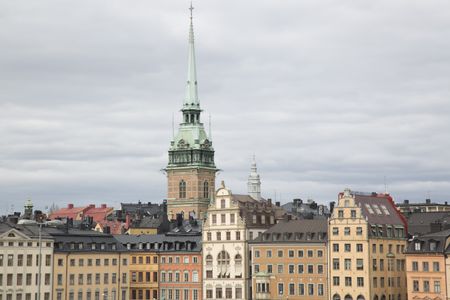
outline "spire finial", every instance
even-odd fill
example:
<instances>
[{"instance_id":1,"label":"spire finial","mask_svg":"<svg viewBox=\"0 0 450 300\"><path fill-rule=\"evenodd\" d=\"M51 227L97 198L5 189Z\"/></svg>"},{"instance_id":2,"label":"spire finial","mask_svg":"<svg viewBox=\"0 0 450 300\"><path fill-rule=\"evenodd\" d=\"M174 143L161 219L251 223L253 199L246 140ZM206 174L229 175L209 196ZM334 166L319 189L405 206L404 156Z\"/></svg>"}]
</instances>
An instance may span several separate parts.
<instances>
[{"instance_id":1,"label":"spire finial","mask_svg":"<svg viewBox=\"0 0 450 300\"><path fill-rule=\"evenodd\" d=\"M188 67L188 74L187 79L186 94L184 102L183 108L188 109L200 109L198 97L197 84L196 66L195 59L194 38L193 19L193 10L194 8L191 1L191 4L189 8L190 12L189 38L189 44Z\"/></svg>"},{"instance_id":2,"label":"spire finial","mask_svg":"<svg viewBox=\"0 0 450 300\"><path fill-rule=\"evenodd\" d=\"M190 11L190 15L191 21L193 18L193 10L194 8L192 4L192 1L191 1L189 9Z\"/></svg>"}]
</instances>

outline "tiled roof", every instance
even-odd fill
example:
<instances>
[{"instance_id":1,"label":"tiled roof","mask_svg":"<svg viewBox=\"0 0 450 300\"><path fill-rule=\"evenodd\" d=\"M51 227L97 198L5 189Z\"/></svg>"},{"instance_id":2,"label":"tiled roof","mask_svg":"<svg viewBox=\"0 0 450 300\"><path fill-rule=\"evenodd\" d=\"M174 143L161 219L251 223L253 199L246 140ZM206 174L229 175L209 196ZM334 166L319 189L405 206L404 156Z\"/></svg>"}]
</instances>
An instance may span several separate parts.
<instances>
[{"instance_id":1,"label":"tiled roof","mask_svg":"<svg viewBox=\"0 0 450 300\"><path fill-rule=\"evenodd\" d=\"M255 244L264 243L309 243L325 243L327 239L327 225L328 221L325 219L304 219L300 220L283 221L273 226L249 243Z\"/></svg>"},{"instance_id":2,"label":"tiled roof","mask_svg":"<svg viewBox=\"0 0 450 300\"><path fill-rule=\"evenodd\" d=\"M355 194L355 200L356 204L362 208L362 213L367 219L370 224L378 224L403 225L406 229L407 225L403 216L396 208L390 196L383 194L374 194L370 195Z\"/></svg>"},{"instance_id":3,"label":"tiled roof","mask_svg":"<svg viewBox=\"0 0 450 300\"><path fill-rule=\"evenodd\" d=\"M409 233L415 236L419 235L423 235L429 233L432 229L430 225L433 223L440 223L443 229L450 227L450 212L416 212L418 213L413 213L408 217L408 221Z\"/></svg>"},{"instance_id":4,"label":"tiled roof","mask_svg":"<svg viewBox=\"0 0 450 300\"><path fill-rule=\"evenodd\" d=\"M201 243L202 236L169 236L162 234L158 234L156 235L118 235L114 237L125 247L129 245L130 249L128 250L141 251L147 250L149 251L167 252L174 251L192 251L197 252L202 250ZM180 247L177 249L176 243ZM146 245L151 247L147 249ZM140 244L142 248L138 248Z\"/></svg>"}]
</instances>

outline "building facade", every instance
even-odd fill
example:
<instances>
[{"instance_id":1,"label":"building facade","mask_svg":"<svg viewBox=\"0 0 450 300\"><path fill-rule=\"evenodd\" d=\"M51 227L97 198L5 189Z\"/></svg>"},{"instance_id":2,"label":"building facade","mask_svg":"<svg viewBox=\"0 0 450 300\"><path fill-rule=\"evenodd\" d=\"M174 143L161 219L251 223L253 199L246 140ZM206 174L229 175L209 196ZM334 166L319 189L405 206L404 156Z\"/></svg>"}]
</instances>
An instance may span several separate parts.
<instances>
[{"instance_id":1,"label":"building facade","mask_svg":"<svg viewBox=\"0 0 450 300\"><path fill-rule=\"evenodd\" d=\"M129 299L128 288L128 259L127 254L123 254L124 250L121 245L112 235L100 233L95 231L70 229L66 231L62 230L52 230L48 229L54 240L53 273L53 299L58 300L105 300L109 299L114 300L120 300Z\"/></svg>"},{"instance_id":2,"label":"building facade","mask_svg":"<svg viewBox=\"0 0 450 300\"><path fill-rule=\"evenodd\" d=\"M190 216L196 219L202 219L207 209L211 198L214 197L215 185L215 177L217 170L214 161L214 151L211 139L211 135L208 136L201 121L201 111L198 95L195 57L193 23L192 20L192 6L191 13L189 36L189 51L188 72L185 99L181 110L183 119L179 126L178 132L172 139L169 150L169 161L165 170L167 175L168 185L168 193L167 197L168 205L168 215L170 220L175 219L177 214L182 213L186 219Z\"/></svg>"},{"instance_id":3,"label":"building facade","mask_svg":"<svg viewBox=\"0 0 450 300\"><path fill-rule=\"evenodd\" d=\"M161 300L173 299L194 300L199 300L203 299L202 294L202 258L201 235L195 236L175 236L165 237L162 243L159 251L160 265L159 264L160 280L159 287Z\"/></svg>"},{"instance_id":4,"label":"building facade","mask_svg":"<svg viewBox=\"0 0 450 300\"><path fill-rule=\"evenodd\" d=\"M294 220L286 222L280 222L249 243L252 256L252 299L303 299L307 296L309 299L328 300L328 262L327 239L327 219L317 219L315 220Z\"/></svg>"},{"instance_id":5,"label":"building facade","mask_svg":"<svg viewBox=\"0 0 450 300\"><path fill-rule=\"evenodd\" d=\"M258 201L247 195L237 195L232 193L222 181L222 186L216 191L216 200L210 204L207 213L207 217L203 226L203 293L204 299L251 299L251 272L249 258L248 240L260 234L276 223L279 217L279 207L275 207L269 201Z\"/></svg>"},{"instance_id":6,"label":"building facade","mask_svg":"<svg viewBox=\"0 0 450 300\"><path fill-rule=\"evenodd\" d=\"M330 297L334 300L365 300L402 300L406 299L406 280L404 251L406 244L406 238L407 230L406 221L396 208L391 197L385 194L364 194L347 190L339 194L337 205L334 209L329 221Z\"/></svg>"},{"instance_id":7,"label":"building facade","mask_svg":"<svg viewBox=\"0 0 450 300\"><path fill-rule=\"evenodd\" d=\"M430 299L441 300L448 299L448 292L449 286L447 272L448 264L448 247L450 240L450 230L446 230L439 232L433 233L417 237L410 241L406 250L406 263L408 295L408 300L423 300Z\"/></svg>"},{"instance_id":8,"label":"building facade","mask_svg":"<svg viewBox=\"0 0 450 300\"><path fill-rule=\"evenodd\" d=\"M49 235L44 232L39 233L39 226L17 225L11 225L4 223L0 223L0 299L13 300L28 300L37 299L40 290L40 299L44 300L48 300L52 299L53 241Z\"/></svg>"}]
</instances>

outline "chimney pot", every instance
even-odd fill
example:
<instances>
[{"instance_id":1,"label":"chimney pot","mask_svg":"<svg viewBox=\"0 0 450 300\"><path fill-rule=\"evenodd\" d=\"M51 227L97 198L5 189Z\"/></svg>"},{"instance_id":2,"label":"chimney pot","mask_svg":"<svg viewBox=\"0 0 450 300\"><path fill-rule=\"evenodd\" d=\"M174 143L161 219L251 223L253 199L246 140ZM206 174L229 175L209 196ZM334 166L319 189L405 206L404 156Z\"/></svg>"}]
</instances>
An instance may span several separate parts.
<instances>
[{"instance_id":1,"label":"chimney pot","mask_svg":"<svg viewBox=\"0 0 450 300\"><path fill-rule=\"evenodd\" d=\"M73 209L74 207L74 205L72 204L68 204L67 208L69 209Z\"/></svg>"},{"instance_id":2,"label":"chimney pot","mask_svg":"<svg viewBox=\"0 0 450 300\"><path fill-rule=\"evenodd\" d=\"M409 204L409 200L407 199L405 199L404 202L404 204Z\"/></svg>"},{"instance_id":3,"label":"chimney pot","mask_svg":"<svg viewBox=\"0 0 450 300\"><path fill-rule=\"evenodd\" d=\"M275 205L278 207L280 207L280 202L278 201L274 203L276 204Z\"/></svg>"},{"instance_id":4,"label":"chimney pot","mask_svg":"<svg viewBox=\"0 0 450 300\"><path fill-rule=\"evenodd\" d=\"M105 204L101 204L101 208L107 208L107 205Z\"/></svg>"},{"instance_id":5,"label":"chimney pot","mask_svg":"<svg viewBox=\"0 0 450 300\"><path fill-rule=\"evenodd\" d=\"M431 203L431 199L426 199L426 204L430 204Z\"/></svg>"}]
</instances>

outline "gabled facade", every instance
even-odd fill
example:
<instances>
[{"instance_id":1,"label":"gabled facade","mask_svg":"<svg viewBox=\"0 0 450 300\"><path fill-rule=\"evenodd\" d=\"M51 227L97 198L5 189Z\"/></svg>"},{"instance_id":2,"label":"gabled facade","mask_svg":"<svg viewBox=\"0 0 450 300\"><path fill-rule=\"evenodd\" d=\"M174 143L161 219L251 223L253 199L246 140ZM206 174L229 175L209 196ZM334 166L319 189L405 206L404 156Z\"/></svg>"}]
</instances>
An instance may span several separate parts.
<instances>
[{"instance_id":1,"label":"gabled facade","mask_svg":"<svg viewBox=\"0 0 450 300\"><path fill-rule=\"evenodd\" d=\"M40 289L40 299L44 300L48 300L52 299L53 240L44 232L41 233L41 248L39 245L39 231L37 226L15 225L14 226L2 223L0 225L0 299L18 299L29 300L36 299ZM39 280L39 272L41 275Z\"/></svg>"},{"instance_id":2,"label":"gabled facade","mask_svg":"<svg viewBox=\"0 0 450 300\"><path fill-rule=\"evenodd\" d=\"M251 299L251 268L248 243L252 236L257 236L276 223L277 219L281 216L279 208L266 201L258 201L247 195L234 195L222 181L222 186L217 190L215 200L210 205L207 212L207 217L203 225L203 299Z\"/></svg>"},{"instance_id":3,"label":"gabled facade","mask_svg":"<svg viewBox=\"0 0 450 300\"><path fill-rule=\"evenodd\" d=\"M330 295L333 300L406 300L406 281L404 249L406 245L407 228L405 219L396 208L391 197L386 194L364 194L347 190L339 194L338 201L329 221L330 273Z\"/></svg>"}]
</instances>

